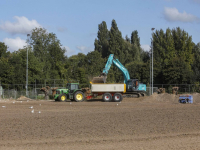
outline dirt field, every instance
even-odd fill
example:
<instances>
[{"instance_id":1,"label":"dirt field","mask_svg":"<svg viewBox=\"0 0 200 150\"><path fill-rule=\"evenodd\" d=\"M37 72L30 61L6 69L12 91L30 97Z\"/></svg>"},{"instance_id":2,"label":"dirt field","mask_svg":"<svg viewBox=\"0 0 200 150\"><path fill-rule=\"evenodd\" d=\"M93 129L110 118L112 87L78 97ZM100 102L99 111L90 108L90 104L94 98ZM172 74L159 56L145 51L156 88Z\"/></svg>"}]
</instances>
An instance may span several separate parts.
<instances>
[{"instance_id":1,"label":"dirt field","mask_svg":"<svg viewBox=\"0 0 200 150\"><path fill-rule=\"evenodd\" d=\"M200 94L193 94L194 98L194 104L178 104L178 96L167 94L155 94L149 97L139 98L126 98L120 103L109 102L111 103L100 102L102 100L92 100L85 102L65 102L43 101L36 101L24 99L14 100L0 100L0 150L24 150L28 149L35 150L53 150L57 149L70 150L74 150L78 149L85 150L120 150L124 149L137 150L142 150L183 149L200 149Z\"/></svg>"}]
</instances>

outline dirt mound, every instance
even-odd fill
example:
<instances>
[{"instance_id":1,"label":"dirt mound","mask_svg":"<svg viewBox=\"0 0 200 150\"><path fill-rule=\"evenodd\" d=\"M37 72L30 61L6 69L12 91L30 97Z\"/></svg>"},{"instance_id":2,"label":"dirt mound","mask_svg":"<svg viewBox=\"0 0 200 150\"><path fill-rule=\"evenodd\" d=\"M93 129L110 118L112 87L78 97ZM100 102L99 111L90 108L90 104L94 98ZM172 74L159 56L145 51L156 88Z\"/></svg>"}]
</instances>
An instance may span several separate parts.
<instances>
[{"instance_id":1,"label":"dirt mound","mask_svg":"<svg viewBox=\"0 0 200 150\"><path fill-rule=\"evenodd\" d=\"M177 95L165 93L160 94L154 93L153 95L149 96L144 99L146 102L165 102L178 103L178 101L179 95Z\"/></svg>"},{"instance_id":2,"label":"dirt mound","mask_svg":"<svg viewBox=\"0 0 200 150\"><path fill-rule=\"evenodd\" d=\"M194 93L189 95L193 95L193 102L196 103L200 103L200 93Z\"/></svg>"},{"instance_id":3,"label":"dirt mound","mask_svg":"<svg viewBox=\"0 0 200 150\"><path fill-rule=\"evenodd\" d=\"M17 100L16 98L16 101L22 101L33 100L24 96L20 96Z\"/></svg>"},{"instance_id":4,"label":"dirt mound","mask_svg":"<svg viewBox=\"0 0 200 150\"><path fill-rule=\"evenodd\" d=\"M152 103L159 102L167 102L174 103L178 103L179 97L179 95L164 93L160 94L154 93L153 95L145 97L144 100L146 102L151 102L149 103L154 102ZM193 97L193 103L200 103L200 94L198 93L194 93L192 94L180 94L183 95L192 95Z\"/></svg>"}]
</instances>

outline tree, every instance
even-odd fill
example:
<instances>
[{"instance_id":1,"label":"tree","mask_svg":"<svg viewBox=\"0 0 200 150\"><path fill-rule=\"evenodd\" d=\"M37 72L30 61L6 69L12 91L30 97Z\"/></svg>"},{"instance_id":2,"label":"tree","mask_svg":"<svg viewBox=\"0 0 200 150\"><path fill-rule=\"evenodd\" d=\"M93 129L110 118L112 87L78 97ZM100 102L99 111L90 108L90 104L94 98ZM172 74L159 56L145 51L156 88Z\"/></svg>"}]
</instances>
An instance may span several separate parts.
<instances>
[{"instance_id":1,"label":"tree","mask_svg":"<svg viewBox=\"0 0 200 150\"><path fill-rule=\"evenodd\" d=\"M104 58L108 56L108 48L109 42L108 44L109 36L109 32L107 28L106 22L104 20L102 23L98 25L98 29L97 38L99 39L95 39L95 50L101 53L102 57Z\"/></svg>"},{"instance_id":2,"label":"tree","mask_svg":"<svg viewBox=\"0 0 200 150\"><path fill-rule=\"evenodd\" d=\"M138 36L138 31L136 30L132 32L131 37L131 41L133 52L134 61L139 61L137 62L141 61L141 51L140 42L140 38Z\"/></svg>"},{"instance_id":3,"label":"tree","mask_svg":"<svg viewBox=\"0 0 200 150\"><path fill-rule=\"evenodd\" d=\"M0 77L1 83L6 84L12 84L12 78L14 74L14 69L12 65L10 64L9 59L10 58L1 57L0 60L0 67L1 65L0 73Z\"/></svg>"},{"instance_id":4,"label":"tree","mask_svg":"<svg viewBox=\"0 0 200 150\"><path fill-rule=\"evenodd\" d=\"M102 73L103 69L105 66L106 61L105 60L107 59L102 58L102 55L97 51L91 51L93 52L89 52L86 56L86 61L85 63L87 68L87 72L89 76L88 76L90 81L91 81L93 77L98 76Z\"/></svg>"},{"instance_id":5,"label":"tree","mask_svg":"<svg viewBox=\"0 0 200 150\"><path fill-rule=\"evenodd\" d=\"M14 73L12 77L12 83L19 84L26 84L26 74L27 56L27 48L23 48L25 49L20 49L17 51L13 52L9 60L10 63L13 68ZM38 59L38 58L35 57L33 52L29 48L28 55L28 79L29 83L27 84L35 83L35 80L40 80L42 73L42 67Z\"/></svg>"},{"instance_id":6,"label":"tree","mask_svg":"<svg viewBox=\"0 0 200 150\"><path fill-rule=\"evenodd\" d=\"M33 45L33 49L34 55L38 58L40 63L42 67L42 76L41 76L43 80L46 79L65 79L66 77L66 73L65 64L64 64L66 59L65 54L66 51L62 46L60 42L54 33L49 33L43 28L36 28L32 30L31 40L30 44Z\"/></svg>"},{"instance_id":7,"label":"tree","mask_svg":"<svg viewBox=\"0 0 200 150\"><path fill-rule=\"evenodd\" d=\"M155 82L158 83L175 83L179 84L184 83L190 83L191 79L192 71L191 66L193 63L193 55L192 51L194 46L194 42L193 44L192 39L183 29L182 31L179 27L171 30L168 28L165 33L162 29L159 31L157 30L153 35L154 60L154 64L157 66L153 68L158 70L157 71L154 75L156 79ZM185 75L186 73L187 71L187 75Z\"/></svg>"},{"instance_id":8,"label":"tree","mask_svg":"<svg viewBox=\"0 0 200 150\"><path fill-rule=\"evenodd\" d=\"M112 20L111 28L109 34L110 39L109 40L109 54L114 54L115 58L119 59L119 60L123 65L125 61L124 48L124 38L123 40L122 35L117 26L117 24L115 20ZM111 79L111 82L122 82L123 80L123 76L121 72L115 67L111 67L109 72L110 76L110 78L108 75L108 80ZM114 74L114 79L113 77Z\"/></svg>"},{"instance_id":9,"label":"tree","mask_svg":"<svg viewBox=\"0 0 200 150\"><path fill-rule=\"evenodd\" d=\"M84 86L82 87L87 86L85 85L89 83L87 77L86 72L84 68L78 68L78 73L77 71L78 75L78 79L79 83L83 85Z\"/></svg>"},{"instance_id":10,"label":"tree","mask_svg":"<svg viewBox=\"0 0 200 150\"><path fill-rule=\"evenodd\" d=\"M3 57L8 57L10 54L11 53L7 51L8 49L7 45L4 44L6 43L0 42L0 58Z\"/></svg>"},{"instance_id":11,"label":"tree","mask_svg":"<svg viewBox=\"0 0 200 150\"><path fill-rule=\"evenodd\" d=\"M133 55L134 55L132 43L131 45L130 40L126 35L124 43L124 52L123 50L125 58L124 64L126 64L132 62L134 59Z\"/></svg>"},{"instance_id":12,"label":"tree","mask_svg":"<svg viewBox=\"0 0 200 150\"><path fill-rule=\"evenodd\" d=\"M147 66L147 64L142 62L134 61L130 63L125 66L129 72L130 78L133 79L139 79L140 82L147 83L149 80L149 66Z\"/></svg>"},{"instance_id":13,"label":"tree","mask_svg":"<svg viewBox=\"0 0 200 150\"><path fill-rule=\"evenodd\" d=\"M187 63L191 65L193 62L193 54L192 52L193 48L195 45L192 41L192 36L189 36L188 33L183 30L180 29L180 27L177 28L172 30L172 35L174 40L174 44L175 50L176 55L181 56L183 60L187 62Z\"/></svg>"},{"instance_id":14,"label":"tree","mask_svg":"<svg viewBox=\"0 0 200 150\"><path fill-rule=\"evenodd\" d=\"M11 55L9 51L8 53L8 48L5 44L5 43L0 42L0 67L1 65L0 73L0 77L1 83L8 84L12 83L12 77L14 74L13 67L10 63L9 60Z\"/></svg>"},{"instance_id":15,"label":"tree","mask_svg":"<svg viewBox=\"0 0 200 150\"><path fill-rule=\"evenodd\" d=\"M78 55L74 55L68 58L67 63L68 64L66 70L67 68L67 75L68 73L67 79L70 81L80 81L80 76L81 76L81 78L83 77L82 73L81 75L80 74L82 70L78 69L81 68L86 69L86 67L87 67L85 63L86 55L81 53L78 53ZM82 79L81 80L83 81Z\"/></svg>"},{"instance_id":16,"label":"tree","mask_svg":"<svg viewBox=\"0 0 200 150\"><path fill-rule=\"evenodd\" d=\"M194 59L192 66L192 69L194 73L192 78L193 82L192 80L193 83L198 82L200 82L200 42L196 44L193 49Z\"/></svg>"},{"instance_id":17,"label":"tree","mask_svg":"<svg viewBox=\"0 0 200 150\"><path fill-rule=\"evenodd\" d=\"M112 20L111 28L109 34L109 54L113 54L117 57L118 57L121 63L124 63L124 52L123 54L124 46L124 38L123 40L122 35L117 26L117 24L115 20Z\"/></svg>"},{"instance_id":18,"label":"tree","mask_svg":"<svg viewBox=\"0 0 200 150\"><path fill-rule=\"evenodd\" d=\"M192 73L191 67L186 61L185 62L183 58L179 57L176 57L172 59L171 65L170 65L164 70L163 71L163 75L165 76L164 80L165 78L165 83L170 84L185 84L189 83L190 84L191 77Z\"/></svg>"}]
</instances>

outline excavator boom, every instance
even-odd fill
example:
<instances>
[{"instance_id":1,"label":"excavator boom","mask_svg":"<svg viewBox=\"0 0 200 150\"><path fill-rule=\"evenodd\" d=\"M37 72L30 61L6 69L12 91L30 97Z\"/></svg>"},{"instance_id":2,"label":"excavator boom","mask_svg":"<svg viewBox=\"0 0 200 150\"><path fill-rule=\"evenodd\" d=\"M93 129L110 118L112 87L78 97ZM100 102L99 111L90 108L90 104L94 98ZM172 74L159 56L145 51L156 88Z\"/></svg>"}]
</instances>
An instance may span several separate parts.
<instances>
[{"instance_id":1,"label":"excavator boom","mask_svg":"<svg viewBox=\"0 0 200 150\"><path fill-rule=\"evenodd\" d=\"M109 71L112 64L113 64L123 73L124 79L125 80L124 83L128 83L127 82L130 78L130 76L128 70L121 64L119 60L114 58L114 54L110 54L110 55L104 69L103 70L103 71L100 76L96 77L93 78L92 82L95 83L105 83L106 81L107 75Z\"/></svg>"}]
</instances>

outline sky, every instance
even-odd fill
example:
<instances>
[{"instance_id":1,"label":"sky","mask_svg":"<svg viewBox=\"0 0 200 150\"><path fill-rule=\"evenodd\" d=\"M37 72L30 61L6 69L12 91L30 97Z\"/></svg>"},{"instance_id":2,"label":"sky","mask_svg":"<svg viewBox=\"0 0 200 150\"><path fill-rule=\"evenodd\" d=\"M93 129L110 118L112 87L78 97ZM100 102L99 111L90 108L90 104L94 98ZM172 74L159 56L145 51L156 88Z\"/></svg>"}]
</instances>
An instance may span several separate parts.
<instances>
[{"instance_id":1,"label":"sky","mask_svg":"<svg viewBox=\"0 0 200 150\"><path fill-rule=\"evenodd\" d=\"M164 31L168 28L172 29L179 27L187 32L192 38L194 43L197 44L200 40L200 0L0 0L0 42L4 42L9 48L8 50L12 52L24 47L26 44L27 34L30 34L32 29L39 27L45 28L50 33L55 33L62 45L67 50L66 55L71 56L80 53L86 54L94 50L94 41L96 37L97 39L98 25L104 21L107 23L108 30L110 30L112 20L115 20L119 29L122 33L123 38L127 35L130 38L132 31L137 30L140 38L141 47L148 52L150 48L152 29L158 30L163 29Z\"/></svg>"}]
</instances>

